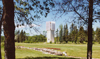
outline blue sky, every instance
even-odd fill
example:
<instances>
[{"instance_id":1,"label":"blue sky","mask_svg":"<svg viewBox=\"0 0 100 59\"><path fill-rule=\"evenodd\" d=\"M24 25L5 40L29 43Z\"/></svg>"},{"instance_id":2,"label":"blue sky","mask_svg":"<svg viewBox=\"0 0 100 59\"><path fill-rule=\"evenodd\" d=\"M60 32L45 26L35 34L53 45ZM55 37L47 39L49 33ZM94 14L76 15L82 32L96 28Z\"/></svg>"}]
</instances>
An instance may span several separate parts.
<instances>
[{"instance_id":1,"label":"blue sky","mask_svg":"<svg viewBox=\"0 0 100 59\"><path fill-rule=\"evenodd\" d=\"M36 26L41 33L43 33L43 31L46 31L46 22L49 21L55 21L55 31L58 27L59 30L59 26L60 24L65 25L67 23L69 29L70 31L70 27L72 23L67 22L68 19L70 21L72 15L70 14L66 15L62 15L62 17L57 17L55 18L56 15L53 15L52 11L51 14L50 12L46 18L44 17L39 18L43 20L43 22L38 24L41 26ZM32 35L36 35L40 34L40 33L33 31L35 30L28 27L24 28L26 27L22 28L18 28L15 30L23 30L27 32L25 33L29 33L32 37ZM100 23L98 22L96 23L95 24L94 22L93 27L95 31L98 26L100 29ZM85 28L85 27L84 26L84 28Z\"/></svg>"},{"instance_id":2,"label":"blue sky","mask_svg":"<svg viewBox=\"0 0 100 59\"><path fill-rule=\"evenodd\" d=\"M40 25L40 26L35 26L39 30L40 33L37 32L36 31L34 31L34 29L28 27L16 28L16 30L20 30L21 31L21 30L24 30L26 33L29 33L30 36L32 36L32 35L37 35L44 32L43 31L46 31L46 23L47 21L55 21L55 30L58 28L59 29L59 26L60 24L65 25L67 23L68 27L70 29L70 25L71 25L70 19L71 20L73 18L72 16L74 15L70 13L69 14L67 14L66 15L64 14L63 16L62 14L57 14L57 12L51 11L46 18L45 17L42 17L39 20L42 20L43 22L38 23L38 25ZM100 23L99 22L93 24L93 27L95 31L98 26L100 28ZM0 5L2 5L2 2L0 2ZM60 15L62 15L61 17L59 17ZM3 32L2 32L2 35L3 35ZM68 20L69 22L66 21ZM58 16L56 17L56 16ZM70 22L70 23L69 23Z\"/></svg>"}]
</instances>

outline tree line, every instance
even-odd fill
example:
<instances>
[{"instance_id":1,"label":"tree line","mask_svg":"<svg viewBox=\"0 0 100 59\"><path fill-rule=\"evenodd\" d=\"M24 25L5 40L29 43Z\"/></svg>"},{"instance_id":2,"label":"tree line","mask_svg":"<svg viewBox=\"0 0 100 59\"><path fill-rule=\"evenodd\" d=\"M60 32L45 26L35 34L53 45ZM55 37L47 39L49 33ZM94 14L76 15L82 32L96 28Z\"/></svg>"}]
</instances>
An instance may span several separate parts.
<instances>
[{"instance_id":1,"label":"tree line","mask_svg":"<svg viewBox=\"0 0 100 59\"><path fill-rule=\"evenodd\" d=\"M17 30L19 31L15 31L15 42L22 43L35 43L42 42L46 42L46 37L43 35L42 34L38 35L28 36L26 32L22 30L21 31ZM4 42L5 39L4 36L1 36L1 42Z\"/></svg>"},{"instance_id":2,"label":"tree line","mask_svg":"<svg viewBox=\"0 0 100 59\"><path fill-rule=\"evenodd\" d=\"M84 43L88 42L88 31L86 28L85 30L83 26L80 26L78 29L76 25L72 23L70 27L70 29L68 29L68 25L67 24L63 26L62 23L59 27L59 31L57 28L56 32L55 43L66 43L70 42L78 44L79 43ZM93 28L92 27L92 32L93 42L91 43L95 44L93 43L98 42L100 45L100 28L96 28L95 32Z\"/></svg>"}]
</instances>

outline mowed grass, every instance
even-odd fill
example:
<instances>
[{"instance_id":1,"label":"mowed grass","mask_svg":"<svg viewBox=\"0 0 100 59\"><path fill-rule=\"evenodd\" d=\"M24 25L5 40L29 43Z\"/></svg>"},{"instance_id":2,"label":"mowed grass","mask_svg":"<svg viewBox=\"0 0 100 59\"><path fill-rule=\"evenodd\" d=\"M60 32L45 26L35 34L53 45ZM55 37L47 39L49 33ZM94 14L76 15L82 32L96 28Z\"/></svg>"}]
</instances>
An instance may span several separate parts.
<instances>
[{"instance_id":1,"label":"mowed grass","mask_svg":"<svg viewBox=\"0 0 100 59\"><path fill-rule=\"evenodd\" d=\"M58 51L67 52L68 56L79 57L86 57L87 55L87 44L53 44L39 43L17 43L14 45L19 46L31 47L44 48L58 48L62 49ZM47 54L45 54L41 52L27 49L16 49L16 58L24 58L29 57L33 58L33 57L38 59L38 57L42 57L40 58L44 57L48 58L47 59L51 57L54 57L52 58L51 59L55 58L53 59L55 59L59 58L58 59L61 57L61 58L65 58L65 59L69 57L60 56L53 55ZM94 44L93 47L93 58L100 58L100 44ZM2 47L2 53L3 59L4 59L4 49L3 51L4 47Z\"/></svg>"},{"instance_id":2,"label":"mowed grass","mask_svg":"<svg viewBox=\"0 0 100 59\"><path fill-rule=\"evenodd\" d=\"M46 48L58 48L62 49L58 51L67 52L68 56L81 57L86 57L87 55L87 44L53 44L39 43L16 43L16 46L20 46L31 47ZM94 44L93 47L93 52L92 55L93 53L92 57L95 58L100 58L100 44Z\"/></svg>"},{"instance_id":3,"label":"mowed grass","mask_svg":"<svg viewBox=\"0 0 100 59\"><path fill-rule=\"evenodd\" d=\"M41 52L33 50L25 49L16 49L16 59L29 57L42 57L47 56L50 57L48 56L56 57L56 55L44 54ZM1 47L2 57L2 59L4 59L4 47Z\"/></svg>"}]
</instances>

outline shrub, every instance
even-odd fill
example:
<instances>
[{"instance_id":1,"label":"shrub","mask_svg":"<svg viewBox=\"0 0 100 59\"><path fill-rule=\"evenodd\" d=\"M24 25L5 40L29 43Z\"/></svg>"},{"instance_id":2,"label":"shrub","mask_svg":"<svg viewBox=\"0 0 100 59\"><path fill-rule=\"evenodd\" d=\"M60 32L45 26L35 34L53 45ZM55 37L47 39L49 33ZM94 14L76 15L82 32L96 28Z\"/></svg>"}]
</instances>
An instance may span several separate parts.
<instances>
[{"instance_id":1,"label":"shrub","mask_svg":"<svg viewBox=\"0 0 100 59\"><path fill-rule=\"evenodd\" d=\"M51 40L50 43L51 44L52 44Z\"/></svg>"}]
</instances>

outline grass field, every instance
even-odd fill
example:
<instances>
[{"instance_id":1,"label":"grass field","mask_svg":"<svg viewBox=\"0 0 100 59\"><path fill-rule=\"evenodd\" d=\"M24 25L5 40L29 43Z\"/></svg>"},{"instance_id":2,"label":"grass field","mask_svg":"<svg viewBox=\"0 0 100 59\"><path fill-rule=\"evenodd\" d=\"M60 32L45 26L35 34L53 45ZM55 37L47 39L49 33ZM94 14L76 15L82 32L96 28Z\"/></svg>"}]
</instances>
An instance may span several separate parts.
<instances>
[{"instance_id":1,"label":"grass field","mask_svg":"<svg viewBox=\"0 0 100 59\"><path fill-rule=\"evenodd\" d=\"M46 48L58 48L62 49L58 51L61 51L64 52L62 51L67 52L68 56L79 57L86 57L87 51L87 45L85 44L53 44L39 43L16 43L16 46L20 46L31 47ZM40 58L41 59L43 56L43 59L44 59L44 57L48 59L49 58L54 59L52 58L57 59L58 57L61 58L65 58L66 59L66 57L62 56L64 57L53 55L48 54L44 54L41 52L32 50L24 49L16 49L16 58L21 58L30 57L31 59L34 58L35 59L35 58L39 59ZM93 47L93 58L100 58L100 44L94 44ZM3 49L4 49L2 46L2 55L4 59L4 53Z\"/></svg>"}]
</instances>

